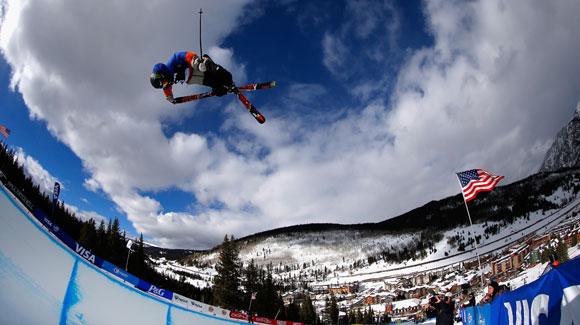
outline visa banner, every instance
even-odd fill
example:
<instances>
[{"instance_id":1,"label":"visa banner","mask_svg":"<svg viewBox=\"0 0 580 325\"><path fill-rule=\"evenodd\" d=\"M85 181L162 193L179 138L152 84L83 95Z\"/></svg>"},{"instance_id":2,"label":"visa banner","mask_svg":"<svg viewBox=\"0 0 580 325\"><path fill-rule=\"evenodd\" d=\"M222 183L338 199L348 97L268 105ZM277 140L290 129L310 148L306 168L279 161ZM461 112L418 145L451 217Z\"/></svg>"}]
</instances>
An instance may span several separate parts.
<instances>
[{"instance_id":1,"label":"visa banner","mask_svg":"<svg viewBox=\"0 0 580 325\"><path fill-rule=\"evenodd\" d=\"M80 256L98 267L102 266L104 260L96 255L86 248L77 242L61 228L43 213L40 209L36 208L33 212L33 216L38 220L52 233L58 238L66 245Z\"/></svg>"}]
</instances>

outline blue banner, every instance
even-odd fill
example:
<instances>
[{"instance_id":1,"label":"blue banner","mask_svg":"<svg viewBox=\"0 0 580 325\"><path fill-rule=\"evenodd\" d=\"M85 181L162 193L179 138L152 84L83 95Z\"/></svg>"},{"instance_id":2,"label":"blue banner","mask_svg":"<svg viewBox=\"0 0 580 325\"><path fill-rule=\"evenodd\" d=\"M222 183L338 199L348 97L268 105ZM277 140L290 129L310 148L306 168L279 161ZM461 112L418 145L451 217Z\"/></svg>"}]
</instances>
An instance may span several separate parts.
<instances>
[{"instance_id":1,"label":"blue banner","mask_svg":"<svg viewBox=\"0 0 580 325\"><path fill-rule=\"evenodd\" d=\"M118 277L124 281L128 282L135 286L137 286L139 282L139 278L129 273L113 264L108 262L109 261L104 261L102 265L102 268Z\"/></svg>"},{"instance_id":2,"label":"blue banner","mask_svg":"<svg viewBox=\"0 0 580 325\"><path fill-rule=\"evenodd\" d=\"M71 237L55 223L49 218L38 208L34 210L33 214L37 220L39 220L52 233L58 238L66 245L74 251L80 256L86 260L99 267L103 264L103 259L97 256L77 242Z\"/></svg>"},{"instance_id":3,"label":"blue banner","mask_svg":"<svg viewBox=\"0 0 580 325\"><path fill-rule=\"evenodd\" d=\"M167 290L157 287L146 281L140 279L138 285L137 283L137 288L138 288L146 292L148 292L164 298L169 300L173 300L173 294L171 291Z\"/></svg>"},{"instance_id":4,"label":"blue banner","mask_svg":"<svg viewBox=\"0 0 580 325\"><path fill-rule=\"evenodd\" d=\"M60 191L60 184L57 182L55 182L53 192L53 205L55 205L59 197Z\"/></svg>"},{"instance_id":5,"label":"blue banner","mask_svg":"<svg viewBox=\"0 0 580 325\"><path fill-rule=\"evenodd\" d=\"M487 305L471 307L463 309L462 314L463 323L467 325L483 325L490 324L491 314L491 305L487 304Z\"/></svg>"},{"instance_id":6,"label":"blue banner","mask_svg":"<svg viewBox=\"0 0 580 325\"><path fill-rule=\"evenodd\" d=\"M466 308L463 312L463 319L465 324L489 324L512 325L547 324L580 324L580 258L576 258L555 268L535 281L510 292L499 295L489 305ZM489 308L489 314L484 310Z\"/></svg>"}]
</instances>

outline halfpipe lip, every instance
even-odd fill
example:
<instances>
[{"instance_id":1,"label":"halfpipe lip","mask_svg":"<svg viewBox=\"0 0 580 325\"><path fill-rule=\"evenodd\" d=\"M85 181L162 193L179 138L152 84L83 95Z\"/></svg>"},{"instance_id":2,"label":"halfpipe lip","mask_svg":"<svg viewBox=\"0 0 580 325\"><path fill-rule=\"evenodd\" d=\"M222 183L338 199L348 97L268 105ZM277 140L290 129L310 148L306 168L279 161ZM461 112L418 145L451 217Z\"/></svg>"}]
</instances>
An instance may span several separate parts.
<instances>
[{"instance_id":1,"label":"halfpipe lip","mask_svg":"<svg viewBox=\"0 0 580 325\"><path fill-rule=\"evenodd\" d=\"M185 307L175 304L167 300L163 300L159 297L149 294L129 285L108 272L89 262L74 252L57 238L43 225L35 218L31 216L31 212L24 208L22 203L0 182L0 191L17 210L26 217L26 219L36 227L36 229L59 247L64 250L78 262L79 260L83 263L107 278L111 282L121 285L126 288L143 296L149 298L166 305L171 308L175 308L201 316L233 324L246 324L248 323L223 318L197 311L185 308Z\"/></svg>"}]
</instances>

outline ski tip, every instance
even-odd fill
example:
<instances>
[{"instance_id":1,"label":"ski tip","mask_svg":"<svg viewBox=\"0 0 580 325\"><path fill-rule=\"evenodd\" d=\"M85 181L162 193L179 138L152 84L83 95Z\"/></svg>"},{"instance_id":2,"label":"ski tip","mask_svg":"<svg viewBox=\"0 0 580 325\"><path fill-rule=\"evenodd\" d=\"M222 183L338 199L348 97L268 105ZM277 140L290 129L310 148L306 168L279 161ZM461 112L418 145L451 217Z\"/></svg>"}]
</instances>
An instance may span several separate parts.
<instances>
[{"instance_id":1,"label":"ski tip","mask_svg":"<svg viewBox=\"0 0 580 325\"><path fill-rule=\"evenodd\" d=\"M261 124L264 124L265 122L265 117L262 115L258 115L260 116L256 116L256 120Z\"/></svg>"},{"instance_id":2,"label":"ski tip","mask_svg":"<svg viewBox=\"0 0 580 325\"><path fill-rule=\"evenodd\" d=\"M271 87L275 87L276 85L276 81L273 81L270 83Z\"/></svg>"}]
</instances>

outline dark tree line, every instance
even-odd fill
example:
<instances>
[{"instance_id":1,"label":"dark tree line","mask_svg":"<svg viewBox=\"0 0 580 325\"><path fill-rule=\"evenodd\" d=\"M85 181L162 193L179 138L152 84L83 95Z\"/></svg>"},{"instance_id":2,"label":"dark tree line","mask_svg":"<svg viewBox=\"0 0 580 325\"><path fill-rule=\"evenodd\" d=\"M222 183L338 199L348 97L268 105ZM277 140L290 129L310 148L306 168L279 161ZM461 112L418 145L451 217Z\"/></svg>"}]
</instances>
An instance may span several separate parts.
<instances>
[{"instance_id":1,"label":"dark tree line","mask_svg":"<svg viewBox=\"0 0 580 325\"><path fill-rule=\"evenodd\" d=\"M239 249L233 237L225 236L223 243L219 247L219 256L215 268L217 273L213 279L213 303L227 309L248 312L272 319L300 321L310 324L318 324L318 320L313 303L307 294L300 303L292 301L286 307L281 295L283 288L281 284L273 278L271 264L264 267L258 267L253 260L244 268L239 258ZM255 299L251 299L254 294Z\"/></svg>"},{"instance_id":2,"label":"dark tree line","mask_svg":"<svg viewBox=\"0 0 580 325\"><path fill-rule=\"evenodd\" d=\"M39 209L62 229L78 242L96 255L114 264L121 269L125 269L128 253L126 233L121 230L118 218L110 219L107 224L103 221L97 224L94 218L86 221L77 218L75 214L67 209L62 202L58 202L52 212L52 198L41 190L39 185L35 184L31 177L27 176L22 166L17 160L15 151L7 147L4 143L0 142L0 170L3 174L2 181L7 187L20 193L15 195L25 199L27 207L31 212L35 209ZM183 276L179 281L156 272L152 263L144 252L142 234L133 247L134 251L129 258L128 271L132 274L155 285L179 294L207 303L211 303L212 293L210 288L200 289L185 282Z\"/></svg>"}]
</instances>

